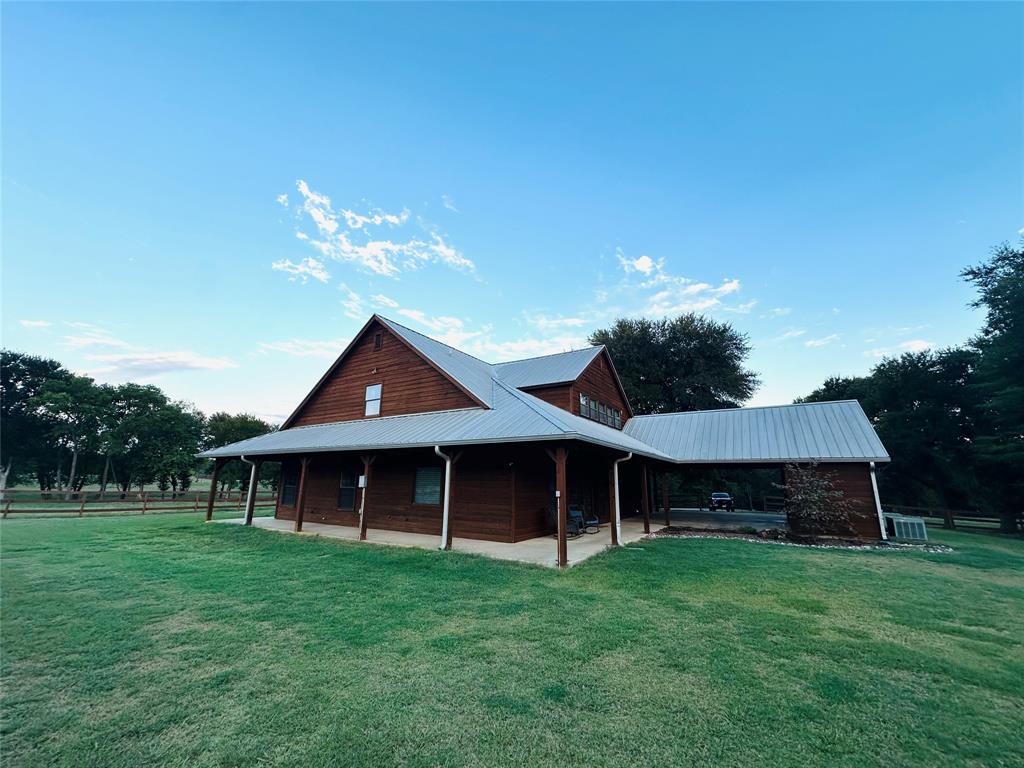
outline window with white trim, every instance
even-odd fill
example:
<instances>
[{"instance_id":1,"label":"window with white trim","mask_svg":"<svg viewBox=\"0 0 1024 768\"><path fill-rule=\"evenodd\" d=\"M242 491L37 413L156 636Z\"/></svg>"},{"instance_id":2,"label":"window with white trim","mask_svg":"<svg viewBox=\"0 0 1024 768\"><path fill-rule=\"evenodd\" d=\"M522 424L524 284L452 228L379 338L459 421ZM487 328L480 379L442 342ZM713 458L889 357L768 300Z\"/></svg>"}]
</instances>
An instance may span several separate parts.
<instances>
[{"instance_id":1,"label":"window with white trim","mask_svg":"<svg viewBox=\"0 0 1024 768\"><path fill-rule=\"evenodd\" d=\"M364 416L375 416L380 415L381 409L382 384L374 384L366 386L365 393L365 405Z\"/></svg>"}]
</instances>

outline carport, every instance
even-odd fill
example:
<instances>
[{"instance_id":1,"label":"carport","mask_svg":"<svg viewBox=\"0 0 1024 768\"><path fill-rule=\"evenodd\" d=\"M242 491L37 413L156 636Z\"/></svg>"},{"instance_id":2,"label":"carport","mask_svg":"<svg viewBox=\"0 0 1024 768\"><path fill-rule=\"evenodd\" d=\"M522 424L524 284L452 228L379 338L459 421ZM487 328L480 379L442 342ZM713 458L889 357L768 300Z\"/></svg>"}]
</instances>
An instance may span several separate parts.
<instances>
[{"instance_id":1,"label":"carport","mask_svg":"<svg viewBox=\"0 0 1024 768\"><path fill-rule=\"evenodd\" d=\"M687 488L683 476L688 470L778 470L785 485L786 467L794 465L814 466L816 471L832 475L836 486L853 505L852 523L859 536L873 539L886 538L876 480L876 464L889 462L889 457L858 402L854 400L840 401L637 416L629 420L625 432L673 458L674 464L660 463L657 467L657 490L652 493L652 501L667 521L682 520L685 508L671 506L668 489L673 484L685 489L682 498L696 498L696 494L708 489ZM668 479L673 474L680 476L672 483Z\"/></svg>"}]
</instances>

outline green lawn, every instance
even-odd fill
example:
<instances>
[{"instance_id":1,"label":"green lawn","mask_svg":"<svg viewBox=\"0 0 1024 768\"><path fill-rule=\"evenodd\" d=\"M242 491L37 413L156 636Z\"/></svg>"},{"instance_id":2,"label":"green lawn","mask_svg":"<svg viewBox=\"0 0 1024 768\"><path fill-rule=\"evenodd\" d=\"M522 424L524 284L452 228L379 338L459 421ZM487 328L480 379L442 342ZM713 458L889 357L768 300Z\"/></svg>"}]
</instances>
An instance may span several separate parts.
<instances>
[{"instance_id":1,"label":"green lawn","mask_svg":"<svg viewBox=\"0 0 1024 768\"><path fill-rule=\"evenodd\" d=\"M2 565L2 764L8 766L148 766L152 765L429 766L993 766L1024 764L1024 541L933 531L955 554L825 551L717 540L656 540L603 555L565 573L447 553L372 547L203 523L194 514L155 517L4 521L0 526Z\"/></svg>"}]
</instances>

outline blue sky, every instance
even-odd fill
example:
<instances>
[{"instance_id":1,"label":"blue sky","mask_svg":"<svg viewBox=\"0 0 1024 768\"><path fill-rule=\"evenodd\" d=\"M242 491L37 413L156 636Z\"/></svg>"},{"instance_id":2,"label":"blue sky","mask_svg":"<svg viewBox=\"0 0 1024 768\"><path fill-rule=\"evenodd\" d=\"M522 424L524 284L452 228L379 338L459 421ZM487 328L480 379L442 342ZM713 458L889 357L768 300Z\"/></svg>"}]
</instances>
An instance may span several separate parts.
<instances>
[{"instance_id":1,"label":"blue sky","mask_svg":"<svg viewBox=\"0 0 1024 768\"><path fill-rule=\"evenodd\" d=\"M1023 228L1022 4L614 5L4 4L2 33L2 326L4 346L52 356L103 381L148 380L204 409L248 410L278 420L289 412L374 310L494 362L578 347L615 317L706 311L748 333L755 348L750 363L764 379L754 404L789 402L831 375L864 373L886 353L962 343L981 320L956 273Z\"/></svg>"}]
</instances>

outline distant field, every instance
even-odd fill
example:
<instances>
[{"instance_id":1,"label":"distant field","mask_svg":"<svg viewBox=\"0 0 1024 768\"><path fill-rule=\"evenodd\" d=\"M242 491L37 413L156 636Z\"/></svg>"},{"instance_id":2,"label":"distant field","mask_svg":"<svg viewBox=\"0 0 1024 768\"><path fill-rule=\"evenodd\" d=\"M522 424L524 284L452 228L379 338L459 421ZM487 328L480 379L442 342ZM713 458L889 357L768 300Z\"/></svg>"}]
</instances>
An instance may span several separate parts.
<instances>
[{"instance_id":1,"label":"distant field","mask_svg":"<svg viewBox=\"0 0 1024 768\"><path fill-rule=\"evenodd\" d=\"M3 766L560 766L1021 766L1024 745L1024 540L932 530L933 538L957 548L954 554L826 551L721 540L654 540L598 556L565 573L451 553L377 547L203 523L194 514L155 517L11 520L0 522Z\"/></svg>"}]
</instances>

